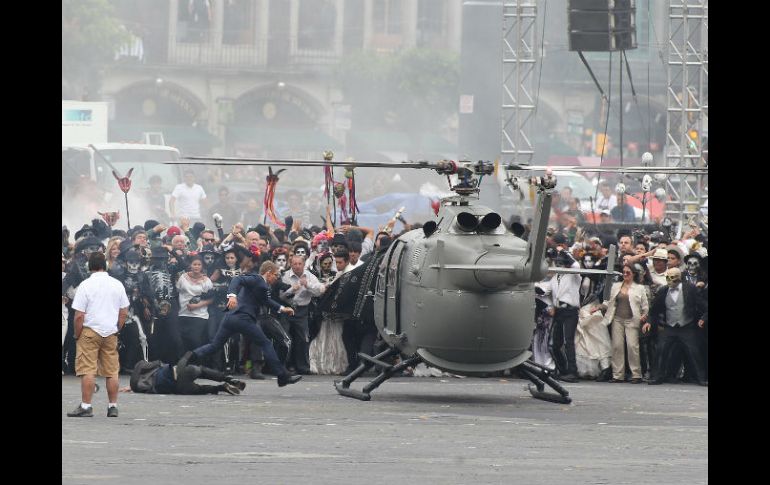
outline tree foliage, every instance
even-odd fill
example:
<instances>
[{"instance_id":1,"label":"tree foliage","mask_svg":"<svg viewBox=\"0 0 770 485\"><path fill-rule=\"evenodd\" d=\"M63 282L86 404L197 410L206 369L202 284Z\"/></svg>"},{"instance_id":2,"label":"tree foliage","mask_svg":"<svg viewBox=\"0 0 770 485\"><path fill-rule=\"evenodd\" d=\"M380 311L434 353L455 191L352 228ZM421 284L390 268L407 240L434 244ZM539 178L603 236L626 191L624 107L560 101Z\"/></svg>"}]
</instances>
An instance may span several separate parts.
<instances>
[{"instance_id":1,"label":"tree foliage","mask_svg":"<svg viewBox=\"0 0 770 485\"><path fill-rule=\"evenodd\" d=\"M129 41L129 35L118 19L114 17L115 9L108 0L62 0L62 82L73 92L89 91L93 92L98 88L100 71L114 60L115 54L121 45Z\"/></svg>"}]
</instances>

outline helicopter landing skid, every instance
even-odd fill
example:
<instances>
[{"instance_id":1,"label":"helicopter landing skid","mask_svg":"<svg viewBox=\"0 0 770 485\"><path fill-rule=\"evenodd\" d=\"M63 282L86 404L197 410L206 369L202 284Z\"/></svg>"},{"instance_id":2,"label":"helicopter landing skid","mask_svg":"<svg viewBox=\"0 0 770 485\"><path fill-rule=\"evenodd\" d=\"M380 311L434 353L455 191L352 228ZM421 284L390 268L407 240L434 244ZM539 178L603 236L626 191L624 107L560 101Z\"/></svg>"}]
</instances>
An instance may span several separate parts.
<instances>
[{"instance_id":1,"label":"helicopter landing skid","mask_svg":"<svg viewBox=\"0 0 770 485\"><path fill-rule=\"evenodd\" d=\"M366 354L360 353L358 355L362 362L355 370L341 380L335 381L334 384L337 391L340 395L357 399L364 401L369 401L371 397L370 393L384 382L408 367L420 362L421 358L417 356L406 359L395 365L391 365L380 360L400 354L398 350L394 348L389 348L373 357ZM380 374L360 391L349 388L350 384L373 366L380 369Z\"/></svg>"},{"instance_id":2,"label":"helicopter landing skid","mask_svg":"<svg viewBox=\"0 0 770 485\"><path fill-rule=\"evenodd\" d=\"M517 367L525 377L534 383L537 389L533 389L531 384L528 385L528 389L534 398L556 403L566 404L570 404L572 401L567 390L563 388L560 384L553 379L548 368L539 365L530 361L526 361ZM557 394L543 391L546 384L559 393Z\"/></svg>"}]
</instances>

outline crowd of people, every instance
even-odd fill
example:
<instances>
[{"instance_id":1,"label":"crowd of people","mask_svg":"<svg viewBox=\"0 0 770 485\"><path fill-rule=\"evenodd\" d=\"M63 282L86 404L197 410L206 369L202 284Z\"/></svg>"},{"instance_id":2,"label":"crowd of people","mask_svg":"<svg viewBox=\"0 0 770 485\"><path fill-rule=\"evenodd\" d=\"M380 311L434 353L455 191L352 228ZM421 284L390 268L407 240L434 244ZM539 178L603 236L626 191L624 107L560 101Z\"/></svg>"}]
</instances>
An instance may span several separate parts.
<instances>
[{"instance_id":1,"label":"crowd of people","mask_svg":"<svg viewBox=\"0 0 770 485\"><path fill-rule=\"evenodd\" d=\"M138 363L148 361L177 362L190 351L202 366L229 374L247 374L254 379L264 379L266 374L347 374L358 366L358 351L372 355L378 335L374 322L328 312L329 288L338 278L381 254L398 234L391 234L395 220L380 229L344 224L333 227L328 206L325 218L293 192L284 226L262 224L228 209L228 188L219 186L219 204L210 208L218 214L206 218L200 206L206 195L189 172L172 194L170 219L180 223L168 226L152 218L125 231L96 218L71 235L65 226L62 232L62 373L75 373L76 346L73 301L81 284L89 278L88 259L93 252L104 252L108 274L122 283L130 304L126 321L119 335L120 373L130 374ZM607 269L610 245L617 245L618 255L615 270L622 274L605 294L603 275L557 275L536 284L536 324L532 346L535 362L552 369L558 378L570 382L588 378L602 381L658 384L678 380L707 384L708 291L707 240L697 227L675 239L665 230L646 232L633 226L608 232L602 224L588 223L565 194L554 208L547 242L550 265L586 269ZM232 281L252 268L258 269L269 285L268 295L277 305L265 305L255 318L272 347L266 348L261 338L234 328L223 332L222 319L230 307ZM515 235L527 239L529 226L513 220L508 224ZM276 371L271 348L284 367ZM313 218L327 221L323 227L308 222ZM404 231L421 226L405 224Z\"/></svg>"}]
</instances>

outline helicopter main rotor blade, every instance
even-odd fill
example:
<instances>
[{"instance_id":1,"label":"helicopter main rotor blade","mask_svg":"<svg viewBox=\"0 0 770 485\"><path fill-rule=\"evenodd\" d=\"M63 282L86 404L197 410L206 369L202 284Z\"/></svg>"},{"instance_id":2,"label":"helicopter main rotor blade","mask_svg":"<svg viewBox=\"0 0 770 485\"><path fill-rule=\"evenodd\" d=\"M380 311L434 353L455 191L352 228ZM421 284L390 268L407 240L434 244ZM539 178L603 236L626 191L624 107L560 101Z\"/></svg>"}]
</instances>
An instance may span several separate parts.
<instances>
[{"instance_id":1,"label":"helicopter main rotor blade","mask_svg":"<svg viewBox=\"0 0 770 485\"><path fill-rule=\"evenodd\" d=\"M620 276L623 274L619 272L611 270L591 269L573 268L549 267L547 272L551 273L564 274L599 275L607 276L608 275L615 275Z\"/></svg>"},{"instance_id":2,"label":"helicopter main rotor blade","mask_svg":"<svg viewBox=\"0 0 770 485\"><path fill-rule=\"evenodd\" d=\"M708 173L708 167L664 167L642 166L614 167L597 167L575 166L543 166L521 165L510 164L504 167L506 170L517 171L543 171L550 170L554 172L568 171L575 172L597 172L620 173L660 173L683 174L693 174L695 175Z\"/></svg>"},{"instance_id":3,"label":"helicopter main rotor blade","mask_svg":"<svg viewBox=\"0 0 770 485\"><path fill-rule=\"evenodd\" d=\"M197 165L228 165L251 166L265 166L269 165L280 166L330 166L356 168L363 167L386 168L413 168L418 169L422 168L439 169L438 164L426 160L398 162L355 161L313 160L291 159L270 159L227 157L211 157L189 156L184 157L180 160L163 162L170 164Z\"/></svg>"}]
</instances>

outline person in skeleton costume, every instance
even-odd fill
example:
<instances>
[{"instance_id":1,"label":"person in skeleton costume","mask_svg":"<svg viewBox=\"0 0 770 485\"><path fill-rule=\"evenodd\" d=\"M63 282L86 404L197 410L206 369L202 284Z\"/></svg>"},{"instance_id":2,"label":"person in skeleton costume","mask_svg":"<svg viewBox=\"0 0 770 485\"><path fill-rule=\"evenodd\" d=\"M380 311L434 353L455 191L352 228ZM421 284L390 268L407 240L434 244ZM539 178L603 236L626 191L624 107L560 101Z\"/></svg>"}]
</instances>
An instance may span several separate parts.
<instances>
[{"instance_id":1,"label":"person in skeleton costume","mask_svg":"<svg viewBox=\"0 0 770 485\"><path fill-rule=\"evenodd\" d=\"M238 265L238 257L235 249L229 249L224 252L221 262L221 266L216 270L220 272L220 276L216 281L212 278L214 289L214 302L209 308L209 312L218 312L220 316L220 323L226 309L227 301L227 289L234 278L240 275L241 271ZM237 373L241 365L241 352L242 346L241 342L242 338L241 334L233 334L225 343L221 360L224 370L227 372Z\"/></svg>"},{"instance_id":2,"label":"person in skeleton costume","mask_svg":"<svg viewBox=\"0 0 770 485\"><path fill-rule=\"evenodd\" d=\"M647 333L653 325L658 327L658 354L654 377L647 384L662 384L667 378L668 371L672 369L671 362L673 348L679 344L683 346L687 363L691 365L698 383L704 386L708 385L704 364L700 333L708 318L708 302L703 298L694 285L682 280L681 271L677 268L668 268L666 276L668 286L659 290L650 308L649 321L642 326L642 331ZM678 365L672 368L677 369Z\"/></svg>"},{"instance_id":3,"label":"person in skeleton costume","mask_svg":"<svg viewBox=\"0 0 770 485\"><path fill-rule=\"evenodd\" d=\"M166 362L176 362L181 354L181 337L173 339L179 333L178 322L178 295L171 274L168 270L169 253L166 249L160 247L152 249L152 263L149 269L145 273L150 284L152 300L152 321L148 335L150 352L149 358L153 360L162 360ZM175 345L178 341L180 345L178 349Z\"/></svg>"},{"instance_id":4,"label":"person in skeleton costume","mask_svg":"<svg viewBox=\"0 0 770 485\"><path fill-rule=\"evenodd\" d=\"M704 258L697 252L686 255L684 259L686 269L683 279L699 288L705 287L707 283L707 275L703 262Z\"/></svg>"},{"instance_id":5,"label":"person in skeleton costume","mask_svg":"<svg viewBox=\"0 0 770 485\"><path fill-rule=\"evenodd\" d=\"M119 333L119 351L121 367L121 373L129 374L138 360L148 359L148 344L147 335L150 330L152 322L152 291L150 283L145 273L141 268L142 258L138 251L131 249L124 256L125 265L119 274L110 274L123 284L130 303L126 323Z\"/></svg>"},{"instance_id":6,"label":"person in skeleton costume","mask_svg":"<svg viewBox=\"0 0 770 485\"><path fill-rule=\"evenodd\" d=\"M209 316L208 322L207 333L208 341L211 341L216 334L223 317L223 309L217 306L217 283L222 277L221 271L222 261L221 255L215 248L214 244L208 243L203 245L197 255L202 259L205 274L208 276L213 285L214 289L210 292L211 296L214 300L207 308ZM223 358L219 349L211 359L211 366L220 370L224 369L223 364ZM209 233L205 231L201 234L201 238L206 237Z\"/></svg>"},{"instance_id":7,"label":"person in skeleton costume","mask_svg":"<svg viewBox=\"0 0 770 485\"><path fill-rule=\"evenodd\" d=\"M98 238L91 236L83 237L80 230L81 237L75 246L75 253L66 271L66 275L62 280L62 296L67 298L66 304L69 310L67 334L63 346L63 370L68 373L75 374L76 341L74 335L74 312L71 308L71 302L74 298L75 292L80 283L90 276L90 272L88 269L88 258L91 253L98 251L105 252L105 245ZM89 228L85 233L91 232Z\"/></svg>"}]
</instances>

